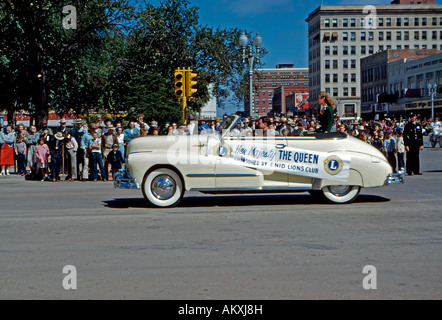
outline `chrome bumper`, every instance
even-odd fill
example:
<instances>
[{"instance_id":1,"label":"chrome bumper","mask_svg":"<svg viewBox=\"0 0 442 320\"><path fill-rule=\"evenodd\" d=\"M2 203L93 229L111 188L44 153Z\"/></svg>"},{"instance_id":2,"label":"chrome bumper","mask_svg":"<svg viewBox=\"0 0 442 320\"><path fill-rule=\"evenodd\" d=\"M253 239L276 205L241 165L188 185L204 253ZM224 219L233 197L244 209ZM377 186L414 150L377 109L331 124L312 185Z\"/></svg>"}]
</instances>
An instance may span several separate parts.
<instances>
[{"instance_id":1,"label":"chrome bumper","mask_svg":"<svg viewBox=\"0 0 442 320\"><path fill-rule=\"evenodd\" d=\"M123 170L118 172L117 172L114 177L114 188L123 189L140 189L140 185L134 181L136 180L127 175L127 173Z\"/></svg>"},{"instance_id":2,"label":"chrome bumper","mask_svg":"<svg viewBox=\"0 0 442 320\"><path fill-rule=\"evenodd\" d=\"M404 183L405 173L406 172L401 171L397 173L390 173L387 177L386 181L384 182L387 184Z\"/></svg>"}]
</instances>

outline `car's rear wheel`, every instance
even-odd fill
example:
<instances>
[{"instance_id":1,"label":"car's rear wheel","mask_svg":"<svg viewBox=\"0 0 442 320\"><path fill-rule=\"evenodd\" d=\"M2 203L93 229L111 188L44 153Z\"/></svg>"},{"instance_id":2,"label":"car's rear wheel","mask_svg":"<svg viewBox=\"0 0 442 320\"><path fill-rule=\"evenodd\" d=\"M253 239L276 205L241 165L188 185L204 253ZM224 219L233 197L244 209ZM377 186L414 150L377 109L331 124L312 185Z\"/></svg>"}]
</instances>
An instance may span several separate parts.
<instances>
[{"instance_id":1,"label":"car's rear wheel","mask_svg":"<svg viewBox=\"0 0 442 320\"><path fill-rule=\"evenodd\" d=\"M322 197L327 201L331 203L341 204L345 204L353 202L359 194L361 188L359 186L339 185L334 186L327 186L322 189Z\"/></svg>"},{"instance_id":2,"label":"car's rear wheel","mask_svg":"<svg viewBox=\"0 0 442 320\"><path fill-rule=\"evenodd\" d=\"M184 194L184 186L181 177L173 170L166 168L160 168L146 174L143 180L142 186L142 190L144 197L148 203L154 206L163 208L176 206L181 200Z\"/></svg>"}]
</instances>

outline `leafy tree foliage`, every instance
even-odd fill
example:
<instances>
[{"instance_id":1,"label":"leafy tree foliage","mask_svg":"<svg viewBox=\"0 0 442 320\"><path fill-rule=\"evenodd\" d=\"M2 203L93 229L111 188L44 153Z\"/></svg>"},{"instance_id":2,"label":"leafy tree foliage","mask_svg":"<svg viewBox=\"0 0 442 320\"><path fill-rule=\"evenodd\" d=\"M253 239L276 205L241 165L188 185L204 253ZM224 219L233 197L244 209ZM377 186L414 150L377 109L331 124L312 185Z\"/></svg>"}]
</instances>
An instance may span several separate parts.
<instances>
[{"instance_id":1,"label":"leafy tree foliage","mask_svg":"<svg viewBox=\"0 0 442 320\"><path fill-rule=\"evenodd\" d=\"M213 85L215 95L221 105L232 96L239 102L243 99L245 91L243 78L247 68L242 62L238 39L242 31L238 29L219 29L199 24L199 9L186 0L165 0L157 7L147 3L140 9L135 10L128 0L73 0L68 3L76 8L77 29L64 29L62 22L66 15L63 11L64 2L54 1L8 0L0 2L0 90L5 93L0 103L0 109L6 109L11 114L19 109L28 111L36 117L38 125L47 118L49 109L62 113L71 112L83 113L99 111L117 112L122 111L129 112L129 118L134 118L142 112L147 118L163 121L168 115L179 121L181 114L181 104L173 98L174 70L180 67L191 67L198 75L198 91L189 102L189 110L197 113L209 99L208 85Z\"/></svg>"}]
</instances>

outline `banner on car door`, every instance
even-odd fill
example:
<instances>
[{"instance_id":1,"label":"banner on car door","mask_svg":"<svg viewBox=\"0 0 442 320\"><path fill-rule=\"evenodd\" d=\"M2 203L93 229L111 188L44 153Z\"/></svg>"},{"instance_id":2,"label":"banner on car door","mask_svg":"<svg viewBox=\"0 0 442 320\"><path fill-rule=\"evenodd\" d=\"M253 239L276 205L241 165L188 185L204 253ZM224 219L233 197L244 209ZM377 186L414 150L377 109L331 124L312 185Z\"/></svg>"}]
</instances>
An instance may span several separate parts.
<instances>
[{"instance_id":1,"label":"banner on car door","mask_svg":"<svg viewBox=\"0 0 442 320\"><path fill-rule=\"evenodd\" d=\"M265 140L250 141L238 140L232 140L221 142L214 139L209 141L208 146L208 154L212 156L218 157L233 164L254 168L261 170L278 172L321 179L325 179L344 182L348 181L351 159L349 156L333 154L315 151L292 148L287 147L283 144L278 144L278 140L265 141Z\"/></svg>"}]
</instances>

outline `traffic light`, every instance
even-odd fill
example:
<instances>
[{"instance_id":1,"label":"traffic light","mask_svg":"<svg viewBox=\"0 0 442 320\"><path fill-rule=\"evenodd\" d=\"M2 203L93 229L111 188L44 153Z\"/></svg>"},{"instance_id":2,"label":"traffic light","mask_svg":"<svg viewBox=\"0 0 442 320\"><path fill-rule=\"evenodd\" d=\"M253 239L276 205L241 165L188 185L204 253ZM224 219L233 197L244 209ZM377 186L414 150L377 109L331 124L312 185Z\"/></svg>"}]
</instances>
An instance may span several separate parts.
<instances>
[{"instance_id":1,"label":"traffic light","mask_svg":"<svg viewBox=\"0 0 442 320\"><path fill-rule=\"evenodd\" d=\"M186 90L185 89L185 70L181 70L179 67L176 71L175 69L175 96L179 99L180 99L184 98Z\"/></svg>"},{"instance_id":2,"label":"traffic light","mask_svg":"<svg viewBox=\"0 0 442 320\"><path fill-rule=\"evenodd\" d=\"M185 93L187 98L190 98L193 94L197 92L197 90L196 88L192 88L198 83L196 82L198 81L194 80L197 76L197 74L192 72L193 70L189 68L190 69L186 70L186 78Z\"/></svg>"}]
</instances>

